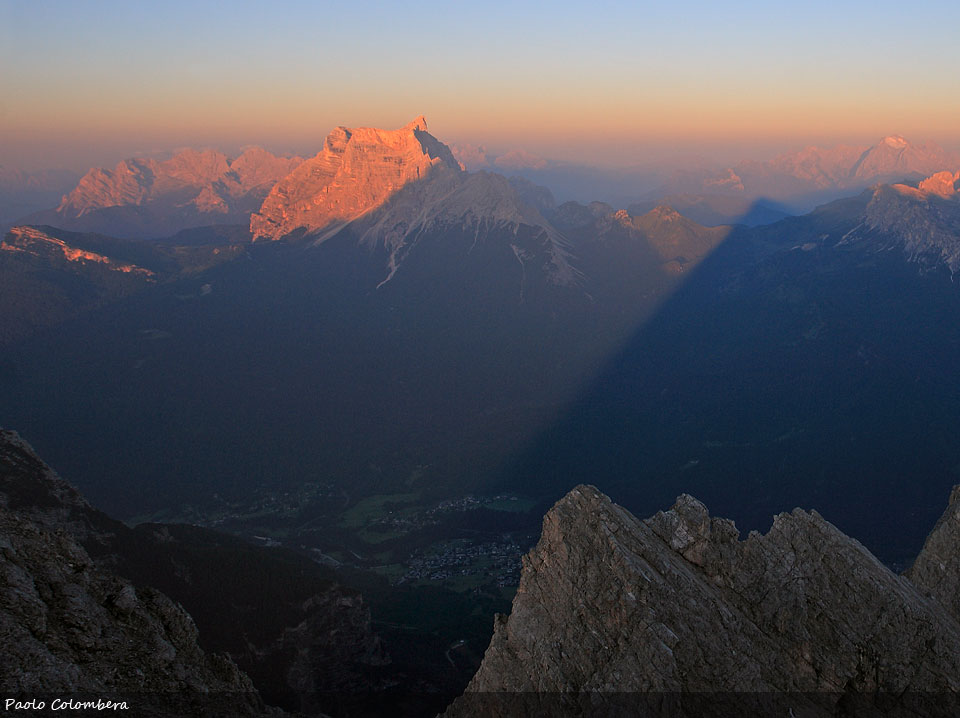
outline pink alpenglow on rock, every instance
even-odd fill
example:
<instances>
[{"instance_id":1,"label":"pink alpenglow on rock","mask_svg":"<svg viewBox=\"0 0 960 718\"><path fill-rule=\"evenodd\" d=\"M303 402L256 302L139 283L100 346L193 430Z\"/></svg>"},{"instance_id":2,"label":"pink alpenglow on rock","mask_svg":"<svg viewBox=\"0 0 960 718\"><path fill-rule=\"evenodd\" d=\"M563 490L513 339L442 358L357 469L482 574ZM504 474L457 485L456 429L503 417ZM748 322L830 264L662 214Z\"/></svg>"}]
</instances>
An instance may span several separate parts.
<instances>
[{"instance_id":1,"label":"pink alpenglow on rock","mask_svg":"<svg viewBox=\"0 0 960 718\"><path fill-rule=\"evenodd\" d=\"M323 149L314 157L304 162L274 186L258 212L251 217L251 232L255 239L278 239L298 229L313 233L351 221L384 203L407 184L424 180L438 172L461 174L462 168L448 147L428 133L425 119L420 116L402 128L395 130L337 127L326 138Z\"/></svg>"}]
</instances>

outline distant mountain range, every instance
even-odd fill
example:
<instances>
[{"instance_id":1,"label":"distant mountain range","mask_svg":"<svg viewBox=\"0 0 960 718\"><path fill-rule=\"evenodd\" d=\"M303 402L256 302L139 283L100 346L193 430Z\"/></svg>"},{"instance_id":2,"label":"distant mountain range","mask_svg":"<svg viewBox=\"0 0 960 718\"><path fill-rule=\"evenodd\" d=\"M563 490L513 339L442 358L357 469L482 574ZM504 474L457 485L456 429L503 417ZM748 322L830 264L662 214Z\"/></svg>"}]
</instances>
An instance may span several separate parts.
<instances>
[{"instance_id":1,"label":"distant mountain range","mask_svg":"<svg viewBox=\"0 0 960 718\"><path fill-rule=\"evenodd\" d=\"M672 195L736 196L752 200L763 199L769 202L780 202L796 210L807 211L817 204L881 183L916 181L942 171L955 172L960 165L960 154L946 151L934 145L916 145L900 136L892 135L882 139L872 146L841 146L830 148L810 147L794 152L784 154L765 162L743 162L720 171L679 171L657 194Z\"/></svg>"},{"instance_id":2,"label":"distant mountain range","mask_svg":"<svg viewBox=\"0 0 960 718\"><path fill-rule=\"evenodd\" d=\"M606 170L552 162L520 149L493 156L481 147L460 144L451 150L428 134L422 116L398 131L338 128L327 138L324 149L296 173L301 157L277 157L259 148L249 149L233 160L215 150L184 150L165 161L139 157L122 161L112 170L93 168L70 190L75 174L49 171L32 175L0 166L0 219L38 224L126 237L155 238L205 224L245 224L254 213L254 235L274 238L308 215L315 226L323 215L352 219L409 180L402 172L418 173L442 166L453 172L463 168L506 172L558 188L563 196L593 194L589 199L620 196L633 214L641 214L664 203L704 225L767 224L873 184L913 181L960 166L960 156L933 145L916 145L897 135L885 137L873 146L808 147L764 162L748 161L723 169L676 170L665 182L655 179L663 171ZM424 163L408 161L422 150L413 131L432 144ZM283 220L273 215L283 206L289 211L298 198L305 201ZM329 198L316 193L320 187L337 188ZM347 187L363 187L355 197L342 195ZM382 156L375 162L370 151L382 146ZM36 211L56 201L64 193L56 209ZM406 156L404 170L394 163Z\"/></svg>"},{"instance_id":3,"label":"distant mountain range","mask_svg":"<svg viewBox=\"0 0 960 718\"><path fill-rule=\"evenodd\" d=\"M890 135L873 145L824 147L810 146L798 151L785 153L767 161L744 161L728 167L715 168L705 160L699 168L669 169L663 166L610 168L589 167L551 161L518 149L498 156L477 145L455 145L453 153L470 170L487 169L521 176L555 190L559 196L587 200L615 201L627 207L633 214L641 214L659 204L668 204L692 219L705 225L742 224L753 226L770 223L788 216L808 212L816 206L879 183L913 182L943 170L955 171L960 164L960 153L947 151L932 144L916 144L898 135Z\"/></svg>"},{"instance_id":4,"label":"distant mountain range","mask_svg":"<svg viewBox=\"0 0 960 718\"><path fill-rule=\"evenodd\" d=\"M29 216L26 221L37 224L48 224L75 231L94 232L130 238L156 238L168 236L184 229L204 225L245 223L250 213L258 207L272 187L303 160L298 157L277 157L260 148L250 148L234 159L214 150L184 150L163 161L148 158L124 159L113 169L93 168L85 174L74 189L64 196L57 208Z\"/></svg>"}]
</instances>

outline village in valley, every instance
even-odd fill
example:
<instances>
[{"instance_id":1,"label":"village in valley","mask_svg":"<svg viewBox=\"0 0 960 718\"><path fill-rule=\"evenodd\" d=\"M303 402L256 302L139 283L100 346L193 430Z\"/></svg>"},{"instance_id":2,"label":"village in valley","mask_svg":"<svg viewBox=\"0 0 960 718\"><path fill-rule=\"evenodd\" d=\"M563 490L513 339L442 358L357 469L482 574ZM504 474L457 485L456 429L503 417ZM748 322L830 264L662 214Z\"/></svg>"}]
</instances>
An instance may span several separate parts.
<instances>
[{"instance_id":1,"label":"village in valley","mask_svg":"<svg viewBox=\"0 0 960 718\"><path fill-rule=\"evenodd\" d=\"M249 502L230 502L216 495L207 507L187 506L176 516L153 517L215 528L243 536L257 545L288 548L307 553L316 562L334 569L370 571L396 585L435 585L458 591L477 591L482 587L509 593L518 585L522 555L536 542L536 527L524 526L521 520L534 506L532 499L505 493L492 496L468 495L424 502L419 493L374 494L353 502L347 492L330 484L310 482L293 491L262 492Z\"/></svg>"}]
</instances>

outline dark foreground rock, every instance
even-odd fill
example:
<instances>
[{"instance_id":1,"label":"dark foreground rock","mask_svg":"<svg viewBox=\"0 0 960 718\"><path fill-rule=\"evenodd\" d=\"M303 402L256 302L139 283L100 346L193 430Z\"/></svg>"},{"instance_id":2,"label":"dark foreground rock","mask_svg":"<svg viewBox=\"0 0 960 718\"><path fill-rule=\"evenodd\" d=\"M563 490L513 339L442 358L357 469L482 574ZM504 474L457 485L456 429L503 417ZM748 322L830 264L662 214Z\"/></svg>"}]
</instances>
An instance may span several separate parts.
<instances>
[{"instance_id":1,"label":"dark foreground rock","mask_svg":"<svg viewBox=\"0 0 960 718\"><path fill-rule=\"evenodd\" d=\"M960 490L957 485L952 491L949 505L929 535L920 554L906 574L915 585L942 605L949 611L955 620L960 621Z\"/></svg>"},{"instance_id":2,"label":"dark foreground rock","mask_svg":"<svg viewBox=\"0 0 960 718\"><path fill-rule=\"evenodd\" d=\"M541 541L526 557L511 615L496 617L494 635L477 674L446 715L953 715L960 706L960 625L957 618L958 491L909 575L896 576L861 545L815 513L798 510L776 516L768 534L753 533L742 542L732 521L710 517L705 506L687 494L670 509L642 522L591 486L579 486L554 506L544 519Z\"/></svg>"},{"instance_id":3,"label":"dark foreground rock","mask_svg":"<svg viewBox=\"0 0 960 718\"><path fill-rule=\"evenodd\" d=\"M263 703L316 715L327 714L327 705L372 700L392 682L382 675L390 660L371 627L370 611L358 593L338 585L310 560L284 550L252 546L241 539L194 526L145 524L132 529L92 507L78 491L47 466L15 432L0 430L0 647L0 691L11 696L57 698L125 698L137 715L246 715L277 712Z\"/></svg>"},{"instance_id":4,"label":"dark foreground rock","mask_svg":"<svg viewBox=\"0 0 960 718\"><path fill-rule=\"evenodd\" d=\"M7 697L20 696L25 700L45 700L48 706L57 698L68 700L86 698L124 702L139 715L258 715L270 713L247 676L226 656L206 654L198 645L195 623L182 608L156 589L140 588L110 572L98 568L87 552L68 531L49 529L5 507L0 507L0 664L0 685Z\"/></svg>"}]
</instances>

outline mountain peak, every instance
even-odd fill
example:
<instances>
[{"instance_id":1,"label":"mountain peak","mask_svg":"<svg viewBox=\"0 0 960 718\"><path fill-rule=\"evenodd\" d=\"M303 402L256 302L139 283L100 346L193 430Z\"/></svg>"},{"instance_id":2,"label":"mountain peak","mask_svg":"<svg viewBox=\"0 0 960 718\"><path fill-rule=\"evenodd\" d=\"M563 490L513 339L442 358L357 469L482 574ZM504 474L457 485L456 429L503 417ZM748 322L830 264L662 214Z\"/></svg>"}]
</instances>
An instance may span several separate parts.
<instances>
[{"instance_id":1,"label":"mountain peak","mask_svg":"<svg viewBox=\"0 0 960 718\"><path fill-rule=\"evenodd\" d=\"M899 135L891 135L882 139L880 143L877 143L896 149L901 149L905 148L910 144L906 139Z\"/></svg>"},{"instance_id":2,"label":"mountain peak","mask_svg":"<svg viewBox=\"0 0 960 718\"><path fill-rule=\"evenodd\" d=\"M818 695L819 703L806 705L797 714L832 715L844 693L956 690L960 624L948 611L956 589L958 492L923 553L930 559L914 569L909 581L895 575L856 541L813 512L795 510L777 515L766 535L754 531L742 541L732 520L710 516L704 504L685 494L669 509L641 521L591 486L577 486L545 515L540 543L524 557L520 583L509 618L498 616L489 648L466 693L447 710L446 717L475 714L478 702L491 694L513 692L513 714L526 713L523 692L539 692L539 712L548 693L711 691L709 711L684 701L678 715L755 713L750 710L716 710L718 695L737 703L732 691L790 692L787 703L798 709L803 691Z\"/></svg>"},{"instance_id":3,"label":"mountain peak","mask_svg":"<svg viewBox=\"0 0 960 718\"><path fill-rule=\"evenodd\" d=\"M313 233L349 222L381 205L408 183L424 180L436 171L461 172L461 168L448 147L427 132L425 119L420 115L402 128L395 130L337 127L327 136L322 151L298 167L278 183L264 201L259 212L251 217L251 232L255 238L278 239L298 229Z\"/></svg>"},{"instance_id":4,"label":"mountain peak","mask_svg":"<svg viewBox=\"0 0 960 718\"><path fill-rule=\"evenodd\" d=\"M909 142L900 135L889 135L863 153L850 170L849 177L861 180L880 181L898 180L904 178L918 179L955 166L959 158L954 154L932 144L918 145Z\"/></svg>"},{"instance_id":5,"label":"mountain peak","mask_svg":"<svg viewBox=\"0 0 960 718\"><path fill-rule=\"evenodd\" d=\"M426 119L423 115L419 115L413 120L406 125L402 129L414 131L417 130L427 132L428 130Z\"/></svg>"},{"instance_id":6,"label":"mountain peak","mask_svg":"<svg viewBox=\"0 0 960 718\"><path fill-rule=\"evenodd\" d=\"M31 223L42 223L79 231L92 231L127 237L161 237L192 226L246 222L251 211L259 206L271 187L302 161L300 157L278 157L260 148L249 148L233 161L217 150L185 148L178 151L168 159L132 158L120 161L114 169L91 168L70 192L63 197L57 209L31 218Z\"/></svg>"},{"instance_id":7,"label":"mountain peak","mask_svg":"<svg viewBox=\"0 0 960 718\"><path fill-rule=\"evenodd\" d=\"M932 194L945 198L953 197L957 195L957 187L960 182L960 172L951 172L947 170L938 172L923 180L919 183L918 188L921 192Z\"/></svg>"}]
</instances>

